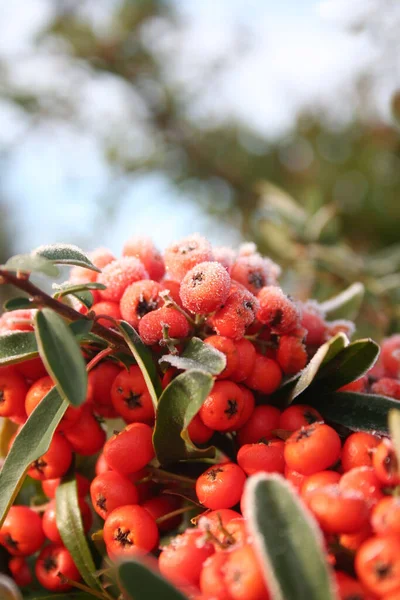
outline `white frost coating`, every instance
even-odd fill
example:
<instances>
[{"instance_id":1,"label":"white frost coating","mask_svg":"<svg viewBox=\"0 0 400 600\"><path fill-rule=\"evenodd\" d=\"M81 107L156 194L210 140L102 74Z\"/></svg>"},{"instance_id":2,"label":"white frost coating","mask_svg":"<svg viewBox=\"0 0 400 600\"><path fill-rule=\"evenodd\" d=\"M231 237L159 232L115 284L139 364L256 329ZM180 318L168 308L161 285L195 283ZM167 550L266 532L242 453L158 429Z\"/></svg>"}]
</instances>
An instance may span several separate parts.
<instances>
[{"instance_id":1,"label":"white frost coating","mask_svg":"<svg viewBox=\"0 0 400 600\"><path fill-rule=\"evenodd\" d=\"M298 496L292 484L279 474L273 474L259 473L248 478L245 485L244 492L244 516L248 522L248 530L253 539L253 541L258 557L261 557L264 568L262 571L265 578L266 584L270 592L272 600L285 600L278 581L274 575L272 566L265 548L262 535L259 530L257 523L255 503L255 493L256 489L260 483L271 481L277 481L290 494L294 504L314 534L317 543L321 549L321 554L324 554L324 541L322 533L317 523L310 512L306 509ZM337 590L332 577L330 577L331 598L338 599Z\"/></svg>"},{"instance_id":2,"label":"white frost coating","mask_svg":"<svg viewBox=\"0 0 400 600\"><path fill-rule=\"evenodd\" d=\"M362 299L365 289L363 283L357 282L351 285L345 290L336 296L320 304L320 308L324 311L327 316L329 316L329 313L334 311L340 308L353 300L353 299L358 298Z\"/></svg>"},{"instance_id":3,"label":"white frost coating","mask_svg":"<svg viewBox=\"0 0 400 600\"><path fill-rule=\"evenodd\" d=\"M82 254L86 254L77 246L72 244L60 243L55 243L57 244L42 245L37 248L30 253L33 255L39 254L44 251L51 250L56 252L73 251L78 252Z\"/></svg>"}]
</instances>

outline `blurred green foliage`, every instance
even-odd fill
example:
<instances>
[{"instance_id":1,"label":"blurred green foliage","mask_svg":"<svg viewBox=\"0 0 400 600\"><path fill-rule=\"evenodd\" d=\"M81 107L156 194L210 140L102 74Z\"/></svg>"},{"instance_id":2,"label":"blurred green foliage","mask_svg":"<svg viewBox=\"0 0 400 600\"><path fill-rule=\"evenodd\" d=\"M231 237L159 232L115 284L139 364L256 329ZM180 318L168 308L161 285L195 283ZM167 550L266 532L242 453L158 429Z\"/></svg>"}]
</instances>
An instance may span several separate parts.
<instances>
[{"instance_id":1,"label":"blurred green foliage","mask_svg":"<svg viewBox=\"0 0 400 600\"><path fill-rule=\"evenodd\" d=\"M157 171L163 173L178 186L187 201L197 201L218 219L229 221L242 231L243 238L256 241L261 251L272 256L286 269L285 287L302 299L311 296L324 300L359 279L366 286L366 297L359 320L359 332L377 337L400 329L400 235L400 137L398 128L356 115L350 124L338 126L328 125L323 114L312 113L300 115L294 127L279 140L269 141L240 122L216 125L195 118L191 110L192 94L183 83L171 82L164 56L153 48L146 33L150 25L163 31L180 26L172 4L164 0L124 0L114 3L106 24L98 27L83 9L90 3L58 2L50 22L37 41L39 49L51 43L71 64L80 67L80 77L110 77L124 84L132 105L139 106L146 139L152 141L143 153L133 152L127 139L109 136L98 139L117 176ZM74 120L73 86L70 99L64 96L44 97L5 86L9 98L38 120L52 118ZM136 124L128 118L122 128L130 133ZM212 85L213 69L218 70L222 65L213 65L206 85Z\"/></svg>"}]
</instances>

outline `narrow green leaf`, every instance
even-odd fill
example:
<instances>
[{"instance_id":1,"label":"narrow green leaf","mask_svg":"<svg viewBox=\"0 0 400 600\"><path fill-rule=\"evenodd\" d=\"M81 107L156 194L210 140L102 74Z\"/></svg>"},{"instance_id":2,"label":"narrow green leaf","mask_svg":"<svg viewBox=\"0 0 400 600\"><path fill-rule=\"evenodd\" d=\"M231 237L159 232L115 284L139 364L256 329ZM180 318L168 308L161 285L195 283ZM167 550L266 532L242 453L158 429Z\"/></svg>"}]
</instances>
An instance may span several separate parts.
<instances>
[{"instance_id":1,"label":"narrow green leaf","mask_svg":"<svg viewBox=\"0 0 400 600\"><path fill-rule=\"evenodd\" d=\"M160 359L159 364L166 363L181 370L197 369L204 370L214 375L220 374L226 366L226 358L224 354L198 338L194 337L189 341L181 355L177 356L173 355L165 355Z\"/></svg>"},{"instance_id":2,"label":"narrow green leaf","mask_svg":"<svg viewBox=\"0 0 400 600\"><path fill-rule=\"evenodd\" d=\"M321 368L331 360L344 348L349 344L348 338L342 333L338 333L337 335L321 346L308 364L302 372L296 384L292 390L289 397L291 401L293 400L302 393L309 387L316 377Z\"/></svg>"},{"instance_id":3,"label":"narrow green leaf","mask_svg":"<svg viewBox=\"0 0 400 600\"><path fill-rule=\"evenodd\" d=\"M308 389L306 393L315 393L314 388L321 391L326 390L336 390L364 375L375 363L380 351L379 346L372 339L362 339L353 342L339 352L336 356L320 369L313 383Z\"/></svg>"},{"instance_id":4,"label":"narrow green leaf","mask_svg":"<svg viewBox=\"0 0 400 600\"><path fill-rule=\"evenodd\" d=\"M323 539L320 529L312 516L302 503L288 482L281 475L261 473L248 478L245 489L245 514L256 551L262 563L267 585L274 600L336 600L336 596L325 556Z\"/></svg>"},{"instance_id":5,"label":"narrow green leaf","mask_svg":"<svg viewBox=\"0 0 400 600\"><path fill-rule=\"evenodd\" d=\"M119 328L141 371L146 382L147 387L152 399L155 410L157 409L158 398L159 398L162 392L162 387L153 358L152 354L148 346L143 343L140 337L133 327L123 320L119 324Z\"/></svg>"},{"instance_id":6,"label":"narrow green leaf","mask_svg":"<svg viewBox=\"0 0 400 600\"><path fill-rule=\"evenodd\" d=\"M35 320L35 332L40 355L45 365L47 371L52 377L61 396L70 403L76 406L81 405L85 400L87 392L87 378L86 365L80 350L78 343L70 329L60 316L50 309L44 309L36 313Z\"/></svg>"},{"instance_id":7,"label":"narrow green leaf","mask_svg":"<svg viewBox=\"0 0 400 600\"><path fill-rule=\"evenodd\" d=\"M357 282L351 285L345 290L336 296L320 304L320 307L324 312L327 318L331 320L340 319L347 319L354 320L357 316L364 297L365 289L363 283Z\"/></svg>"},{"instance_id":8,"label":"narrow green leaf","mask_svg":"<svg viewBox=\"0 0 400 600\"><path fill-rule=\"evenodd\" d=\"M93 321L89 319L83 318L76 321L69 323L68 326L72 332L75 337L80 341L80 338L84 338L88 335L91 330L93 325ZM104 344L104 340L102 340Z\"/></svg>"},{"instance_id":9,"label":"narrow green leaf","mask_svg":"<svg viewBox=\"0 0 400 600\"><path fill-rule=\"evenodd\" d=\"M5 311L10 311L24 309L30 309L35 307L35 305L29 298L25 297L15 297L17 298L12 298L4 303L3 307Z\"/></svg>"},{"instance_id":10,"label":"narrow green leaf","mask_svg":"<svg viewBox=\"0 0 400 600\"><path fill-rule=\"evenodd\" d=\"M57 526L64 544L70 553L83 579L90 588L101 589L99 582L93 575L96 569L89 547L87 543L81 516L78 497L76 479L73 477L63 479L56 491L56 518Z\"/></svg>"},{"instance_id":11,"label":"narrow green leaf","mask_svg":"<svg viewBox=\"0 0 400 600\"><path fill-rule=\"evenodd\" d=\"M91 308L93 304L93 295L90 290L102 290L107 289L105 285L95 282L90 282L83 284L75 284L68 282L63 283L65 284L57 285L53 285L53 288L57 290L54 294L54 298L61 298L70 295L74 296L88 308Z\"/></svg>"},{"instance_id":12,"label":"narrow green leaf","mask_svg":"<svg viewBox=\"0 0 400 600\"><path fill-rule=\"evenodd\" d=\"M61 398L57 391L54 387L36 407L16 437L0 472L0 527L23 482L26 473L31 464L45 453L48 449L55 430L68 407L68 403Z\"/></svg>"},{"instance_id":13,"label":"narrow green leaf","mask_svg":"<svg viewBox=\"0 0 400 600\"><path fill-rule=\"evenodd\" d=\"M25 273L38 272L53 277L57 277L59 274L59 270L53 263L43 256L32 254L22 254L11 257L5 264L3 268L9 271L20 271Z\"/></svg>"},{"instance_id":14,"label":"narrow green leaf","mask_svg":"<svg viewBox=\"0 0 400 600\"><path fill-rule=\"evenodd\" d=\"M399 405L398 401L392 399L384 396L351 392L329 392L307 397L307 402L317 409L324 417L328 421L345 426L352 430L369 431L386 434L388 433L388 414L391 409L398 409Z\"/></svg>"},{"instance_id":15,"label":"narrow green leaf","mask_svg":"<svg viewBox=\"0 0 400 600\"><path fill-rule=\"evenodd\" d=\"M212 448L201 450L192 445L186 431L190 422L200 409L203 403L211 391L214 381L210 374L200 370L190 370L179 375L166 387L159 400L156 415L156 423L154 431L153 440L156 456L161 464L166 464L176 462L180 460L200 456L212 456L214 452Z\"/></svg>"},{"instance_id":16,"label":"narrow green leaf","mask_svg":"<svg viewBox=\"0 0 400 600\"><path fill-rule=\"evenodd\" d=\"M174 600L186 600L186 596L179 591L170 583L166 580L154 570L143 564L136 561L130 561L119 564L118 571L118 579L121 587L125 594L132 600L147 600L151 599Z\"/></svg>"},{"instance_id":17,"label":"narrow green leaf","mask_svg":"<svg viewBox=\"0 0 400 600\"><path fill-rule=\"evenodd\" d=\"M400 465L400 410L389 410L388 421L389 429L395 448L398 461Z\"/></svg>"},{"instance_id":18,"label":"narrow green leaf","mask_svg":"<svg viewBox=\"0 0 400 600\"><path fill-rule=\"evenodd\" d=\"M53 244L41 246L31 253L35 256L43 257L53 263L67 265L73 265L83 267L97 272L101 272L101 270L95 266L85 253L78 247L74 245L64 244Z\"/></svg>"},{"instance_id":19,"label":"narrow green leaf","mask_svg":"<svg viewBox=\"0 0 400 600\"><path fill-rule=\"evenodd\" d=\"M0 366L17 363L26 360L36 357L38 354L38 348L34 332L17 332L13 333L6 333L0 336Z\"/></svg>"}]
</instances>

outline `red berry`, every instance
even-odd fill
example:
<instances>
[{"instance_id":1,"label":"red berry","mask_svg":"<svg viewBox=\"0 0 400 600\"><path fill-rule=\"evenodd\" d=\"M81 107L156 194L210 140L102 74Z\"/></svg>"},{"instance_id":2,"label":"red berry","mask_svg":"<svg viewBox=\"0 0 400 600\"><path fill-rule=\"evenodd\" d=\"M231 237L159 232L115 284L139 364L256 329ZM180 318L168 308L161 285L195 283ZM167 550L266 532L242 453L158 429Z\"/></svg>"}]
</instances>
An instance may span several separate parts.
<instances>
[{"instance_id":1,"label":"red berry","mask_svg":"<svg viewBox=\"0 0 400 600\"><path fill-rule=\"evenodd\" d=\"M229 597L233 600L270 600L270 596L265 581L265 577L261 569L254 551L252 545L245 545L242 547L234 550L227 555L227 559L224 570L225 576L225 580L229 593Z\"/></svg>"},{"instance_id":2,"label":"red berry","mask_svg":"<svg viewBox=\"0 0 400 600\"><path fill-rule=\"evenodd\" d=\"M342 476L339 484L341 489L346 490L361 492L369 506L375 505L383 496L381 489L382 485L375 473L373 468L369 467L354 467L348 471Z\"/></svg>"},{"instance_id":3,"label":"red berry","mask_svg":"<svg viewBox=\"0 0 400 600\"><path fill-rule=\"evenodd\" d=\"M202 262L188 271L182 281L180 289L180 295L184 308L196 314L207 314L213 312L221 307L227 299L230 291L230 277L225 268L217 262Z\"/></svg>"},{"instance_id":4,"label":"red berry","mask_svg":"<svg viewBox=\"0 0 400 600\"><path fill-rule=\"evenodd\" d=\"M156 344L162 340L164 336L164 330L170 338L185 338L189 332L189 325L185 316L175 309L164 306L145 315L139 322L139 333L144 343L148 345L152 345Z\"/></svg>"},{"instance_id":5,"label":"red berry","mask_svg":"<svg viewBox=\"0 0 400 600\"><path fill-rule=\"evenodd\" d=\"M330 485L337 484L340 480L341 476L338 472L331 470L327 470L325 471L320 471L309 476L304 478L301 488L301 495L306 501L309 495L315 491Z\"/></svg>"},{"instance_id":6,"label":"red berry","mask_svg":"<svg viewBox=\"0 0 400 600\"><path fill-rule=\"evenodd\" d=\"M381 359L385 370L388 376L393 377L400 377L400 334L395 334L388 338L384 339L381 345Z\"/></svg>"},{"instance_id":7,"label":"red berry","mask_svg":"<svg viewBox=\"0 0 400 600\"><path fill-rule=\"evenodd\" d=\"M50 376L46 376L36 380L29 389L26 395L25 402L25 406L26 414L29 416L41 401L54 387L54 383ZM59 429L63 430L68 428L78 421L82 413L82 407L69 406L60 422ZM91 391L88 387L88 395Z\"/></svg>"},{"instance_id":8,"label":"red berry","mask_svg":"<svg viewBox=\"0 0 400 600\"><path fill-rule=\"evenodd\" d=\"M272 431L279 428L280 411L275 407L267 405L263 405L259 406L256 406L250 417L244 426L240 428L237 435L240 445L257 443L261 441L269 439L273 437Z\"/></svg>"},{"instance_id":9,"label":"red berry","mask_svg":"<svg viewBox=\"0 0 400 600\"><path fill-rule=\"evenodd\" d=\"M27 586L32 583L32 575L28 564L24 557L14 557L9 560L8 567L15 582L19 587L23 587Z\"/></svg>"},{"instance_id":10,"label":"red berry","mask_svg":"<svg viewBox=\"0 0 400 600\"><path fill-rule=\"evenodd\" d=\"M23 377L17 372L17 371L8 369L10 370L0 372L0 417L9 417L14 415L19 416L25 416L25 398L28 388Z\"/></svg>"},{"instance_id":11,"label":"red berry","mask_svg":"<svg viewBox=\"0 0 400 600\"><path fill-rule=\"evenodd\" d=\"M383 484L388 485L400 485L400 471L397 457L392 440L384 438L376 449L373 458L373 465L376 475Z\"/></svg>"},{"instance_id":12,"label":"red berry","mask_svg":"<svg viewBox=\"0 0 400 600\"><path fill-rule=\"evenodd\" d=\"M372 384L371 389L371 393L375 394L387 396L400 401L400 379L392 379L387 377L383 377L377 381Z\"/></svg>"},{"instance_id":13,"label":"red berry","mask_svg":"<svg viewBox=\"0 0 400 600\"><path fill-rule=\"evenodd\" d=\"M255 253L247 256L239 256L235 261L231 269L231 277L244 286L251 292L256 295L264 286L273 285L276 281L280 273L280 268L268 258L264 258L260 254Z\"/></svg>"},{"instance_id":14,"label":"red berry","mask_svg":"<svg viewBox=\"0 0 400 600\"><path fill-rule=\"evenodd\" d=\"M236 382L241 382L245 380L250 374L254 366L255 361L256 357L256 350L253 344L247 339L243 338L234 342L238 356L238 365L234 372L230 376L231 379Z\"/></svg>"},{"instance_id":15,"label":"red berry","mask_svg":"<svg viewBox=\"0 0 400 600\"><path fill-rule=\"evenodd\" d=\"M64 546L56 544L50 544L42 549L37 559L35 567L35 573L38 580L41 585L50 591L59 592L68 591L72 587L69 583L65 583L60 574L73 581L80 581L80 574L69 552Z\"/></svg>"},{"instance_id":16,"label":"red berry","mask_svg":"<svg viewBox=\"0 0 400 600\"><path fill-rule=\"evenodd\" d=\"M323 344L325 340L326 325L323 313L316 302L312 301L309 301L301 305L301 326L307 331L306 342L308 346L319 346Z\"/></svg>"},{"instance_id":17,"label":"red berry","mask_svg":"<svg viewBox=\"0 0 400 600\"><path fill-rule=\"evenodd\" d=\"M31 382L35 381L42 377L46 376L47 374L45 367L40 357L38 357L19 363L15 365L18 372L24 377Z\"/></svg>"},{"instance_id":18,"label":"red berry","mask_svg":"<svg viewBox=\"0 0 400 600\"><path fill-rule=\"evenodd\" d=\"M308 358L305 346L299 338L289 335L280 336L276 357L277 361L283 372L287 375L298 373L300 371L307 365Z\"/></svg>"},{"instance_id":19,"label":"red berry","mask_svg":"<svg viewBox=\"0 0 400 600\"><path fill-rule=\"evenodd\" d=\"M348 471L355 467L366 466L371 467L374 453L381 441L381 438L370 433L362 432L354 432L346 440L343 446L341 459L343 470Z\"/></svg>"},{"instance_id":20,"label":"red berry","mask_svg":"<svg viewBox=\"0 0 400 600\"><path fill-rule=\"evenodd\" d=\"M55 478L42 481L42 488L45 495L49 498L55 498L56 490L61 482L61 478ZM79 473L75 473L75 477L77 482L77 492L79 497L84 498L89 492L90 487L90 483L88 479Z\"/></svg>"},{"instance_id":21,"label":"red berry","mask_svg":"<svg viewBox=\"0 0 400 600\"><path fill-rule=\"evenodd\" d=\"M284 444L283 440L273 439L262 443L242 445L237 456L238 465L244 470L247 475L252 475L259 472L284 473L285 464L284 455Z\"/></svg>"},{"instance_id":22,"label":"red berry","mask_svg":"<svg viewBox=\"0 0 400 600\"><path fill-rule=\"evenodd\" d=\"M233 463L223 463L225 464L214 465L209 468L197 479L196 486L196 493L200 503L207 507L214 510L222 508L230 508L239 502L242 494L246 476L243 470L237 465Z\"/></svg>"},{"instance_id":23,"label":"red berry","mask_svg":"<svg viewBox=\"0 0 400 600\"><path fill-rule=\"evenodd\" d=\"M110 317L118 321L121 319L121 313L119 305L117 302L106 301L102 301L93 305L91 309L94 312L96 316L103 315ZM114 327L115 325L112 320L105 318L101 318L97 320L98 324L103 326L107 328Z\"/></svg>"},{"instance_id":24,"label":"red berry","mask_svg":"<svg viewBox=\"0 0 400 600\"><path fill-rule=\"evenodd\" d=\"M134 484L125 476L115 471L107 471L96 476L93 480L90 487L90 491L92 503L94 510L104 519L115 509L121 506L138 504L138 492Z\"/></svg>"},{"instance_id":25,"label":"red berry","mask_svg":"<svg viewBox=\"0 0 400 600\"><path fill-rule=\"evenodd\" d=\"M294 432L286 441L284 455L288 467L306 475L310 475L317 472L328 468L336 463L340 456L341 446L340 438L336 431L331 427L327 425L319 423L314 423Z\"/></svg>"},{"instance_id":26,"label":"red berry","mask_svg":"<svg viewBox=\"0 0 400 600\"><path fill-rule=\"evenodd\" d=\"M196 414L189 424L187 431L191 440L195 444L206 444L212 436L214 432L214 430L206 426L203 422L198 414Z\"/></svg>"},{"instance_id":27,"label":"red berry","mask_svg":"<svg viewBox=\"0 0 400 600\"><path fill-rule=\"evenodd\" d=\"M139 259L132 257L123 257L110 263L104 268L102 273L98 277L98 282L107 286L107 289L100 291L100 296L102 300L116 302L120 301L125 290L133 282L149 278L147 271Z\"/></svg>"},{"instance_id":28,"label":"red berry","mask_svg":"<svg viewBox=\"0 0 400 600\"><path fill-rule=\"evenodd\" d=\"M355 533L361 530L368 522L369 510L366 502L362 494L353 490L343 490L336 484L331 484L314 490L307 495L307 505L316 518L322 530L327 533Z\"/></svg>"},{"instance_id":29,"label":"red berry","mask_svg":"<svg viewBox=\"0 0 400 600\"><path fill-rule=\"evenodd\" d=\"M152 429L148 425L141 423L131 423L122 431L112 436L106 443L103 450L105 459L110 468L122 474L126 475L137 472L149 463L154 456L154 451L152 441Z\"/></svg>"},{"instance_id":30,"label":"red berry","mask_svg":"<svg viewBox=\"0 0 400 600\"><path fill-rule=\"evenodd\" d=\"M182 280L188 271L198 264L207 261L213 260L211 245L205 238L196 233L185 238L173 244L166 249L164 255L164 259L167 271L170 278L178 281Z\"/></svg>"},{"instance_id":31,"label":"red berry","mask_svg":"<svg viewBox=\"0 0 400 600\"><path fill-rule=\"evenodd\" d=\"M158 282L163 276L165 272L165 267L163 259L160 252L155 246L150 238L143 236L135 236L124 244L123 251L123 256L133 256L139 259L143 264L148 273L150 278Z\"/></svg>"},{"instance_id":32,"label":"red berry","mask_svg":"<svg viewBox=\"0 0 400 600\"><path fill-rule=\"evenodd\" d=\"M213 316L209 319L210 324L218 334L235 340L239 340L244 336L246 328L254 321L259 304L257 298L245 289L233 288L228 297L223 307L216 311Z\"/></svg>"},{"instance_id":33,"label":"red berry","mask_svg":"<svg viewBox=\"0 0 400 600\"><path fill-rule=\"evenodd\" d=\"M77 266L79 267L73 267L70 272L70 282L75 283L79 283L96 282L98 278L99 274L98 272ZM115 256L106 248L99 248L88 254L88 255L92 262L97 268L102 269L115 260Z\"/></svg>"},{"instance_id":34,"label":"red berry","mask_svg":"<svg viewBox=\"0 0 400 600\"><path fill-rule=\"evenodd\" d=\"M369 538L361 545L357 552L355 559L355 568L357 575L361 582L368 590L382 598L387 598L391 593L400 591L400 540L397 536L391 535L377 535Z\"/></svg>"},{"instance_id":35,"label":"red berry","mask_svg":"<svg viewBox=\"0 0 400 600\"><path fill-rule=\"evenodd\" d=\"M121 368L117 364L110 361L105 361L98 365L89 372L89 381L92 391L92 407L94 412L108 418L116 418L118 415L113 406L111 400L111 391L112 385L117 375L121 372Z\"/></svg>"},{"instance_id":36,"label":"red berry","mask_svg":"<svg viewBox=\"0 0 400 600\"><path fill-rule=\"evenodd\" d=\"M181 500L177 496L169 495L162 495L160 496L153 497L145 501L142 505L156 521L161 518L177 510L181 507ZM182 515L179 514L157 523L159 530L164 532L176 529L182 521Z\"/></svg>"},{"instance_id":37,"label":"red berry","mask_svg":"<svg viewBox=\"0 0 400 600\"><path fill-rule=\"evenodd\" d=\"M2 526L0 530L0 542L8 551L12 556L27 556L35 553L41 547L45 540L42 525L42 520L38 514L26 506L21 506L15 505L10 508Z\"/></svg>"},{"instance_id":38,"label":"red berry","mask_svg":"<svg viewBox=\"0 0 400 600\"><path fill-rule=\"evenodd\" d=\"M68 471L72 461L72 448L70 443L59 433L55 433L50 444L49 450L38 459L32 463L28 471L29 476L37 480L43 480L61 477Z\"/></svg>"},{"instance_id":39,"label":"red berry","mask_svg":"<svg viewBox=\"0 0 400 600\"><path fill-rule=\"evenodd\" d=\"M282 373L280 367L276 361L261 354L257 353L253 368L250 374L245 381L246 385L251 389L261 392L268 395L271 394L279 388L282 378Z\"/></svg>"},{"instance_id":40,"label":"red berry","mask_svg":"<svg viewBox=\"0 0 400 600\"><path fill-rule=\"evenodd\" d=\"M238 385L229 381L217 381L214 385L211 392L203 404L199 412L199 415L204 424L211 429L219 431L230 431L234 430L241 424L242 414L244 409L245 403L244 395Z\"/></svg>"},{"instance_id":41,"label":"red berry","mask_svg":"<svg viewBox=\"0 0 400 600\"><path fill-rule=\"evenodd\" d=\"M304 426L310 425L316 422L323 422L323 418L317 410L308 405L296 404L298 405L292 405L283 411L280 416L278 428L289 431L295 431Z\"/></svg>"},{"instance_id":42,"label":"red berry","mask_svg":"<svg viewBox=\"0 0 400 600\"><path fill-rule=\"evenodd\" d=\"M65 436L70 443L74 451L84 456L89 456L95 454L101 450L106 439L106 434L93 414L90 404L84 404L82 407L82 412L79 420L65 432Z\"/></svg>"},{"instance_id":43,"label":"red berry","mask_svg":"<svg viewBox=\"0 0 400 600\"><path fill-rule=\"evenodd\" d=\"M287 334L298 326L300 319L300 314L298 309L294 302L288 298L280 288L275 286L268 286L261 289L258 295L258 299L260 303L260 308L257 314L257 319L262 323L268 326L272 332L281 335Z\"/></svg>"},{"instance_id":44,"label":"red berry","mask_svg":"<svg viewBox=\"0 0 400 600\"><path fill-rule=\"evenodd\" d=\"M119 372L112 385L111 390L111 397L112 403L117 413L128 423L137 422L151 423L154 419L154 409L152 399L141 371L139 367L135 365L129 368L129 371L124 370Z\"/></svg>"},{"instance_id":45,"label":"red berry","mask_svg":"<svg viewBox=\"0 0 400 600\"><path fill-rule=\"evenodd\" d=\"M226 366L224 370L218 375L218 379L223 379L230 378L237 368L239 364L239 357L236 345L232 340L228 338L223 336L214 335L206 338L204 342L223 353L226 358Z\"/></svg>"},{"instance_id":46,"label":"red berry","mask_svg":"<svg viewBox=\"0 0 400 600\"><path fill-rule=\"evenodd\" d=\"M158 282L150 280L144 280L133 283L126 288L120 302L120 306L122 318L127 321L135 328L137 328L142 317L151 312L161 307L163 302L159 295L163 288Z\"/></svg>"},{"instance_id":47,"label":"red berry","mask_svg":"<svg viewBox=\"0 0 400 600\"><path fill-rule=\"evenodd\" d=\"M163 547L162 551L159 558L159 568L162 575L178 586L194 585L198 584L202 568L204 562L214 551L213 546L207 541L203 532L197 530L189 529L184 533L174 538L168 545Z\"/></svg>"},{"instance_id":48,"label":"red berry","mask_svg":"<svg viewBox=\"0 0 400 600\"><path fill-rule=\"evenodd\" d=\"M104 524L104 541L110 558L115 559L129 558L144 554L152 551L158 543L159 538L158 529L154 519L145 508L137 505L125 505L115 509L108 515Z\"/></svg>"}]
</instances>

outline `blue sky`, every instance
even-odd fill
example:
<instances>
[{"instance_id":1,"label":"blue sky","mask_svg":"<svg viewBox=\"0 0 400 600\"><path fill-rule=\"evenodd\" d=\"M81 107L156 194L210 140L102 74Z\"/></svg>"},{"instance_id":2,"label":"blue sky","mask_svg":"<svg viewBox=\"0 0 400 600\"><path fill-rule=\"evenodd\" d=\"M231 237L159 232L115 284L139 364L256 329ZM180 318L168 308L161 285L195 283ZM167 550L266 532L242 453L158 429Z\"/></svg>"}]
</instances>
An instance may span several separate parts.
<instances>
[{"instance_id":1,"label":"blue sky","mask_svg":"<svg viewBox=\"0 0 400 600\"><path fill-rule=\"evenodd\" d=\"M312 0L183 0L175 2L188 23L178 39L167 40L166 50L174 61L174 77L185 78L192 72L194 85L202 81L201 75L211 60L224 56L232 45L233 33L239 30L243 36L243 51L210 89L203 85L199 87L198 100L193 110L199 118L221 120L227 117L239 118L267 136L273 136L289 127L299 106L329 103L333 95L340 90L342 101L339 112L345 115L350 105L345 98L354 75L374 58L373 50L362 36L352 37L336 21L323 18L335 2L323 3ZM107 245L118 253L125 239L136 233L150 233L162 246L194 230L207 234L214 243L237 243L238 234L222 223L215 227L199 208L186 202L159 176L141 177L119 196L118 204L114 199L118 194L108 182L109 170L91 134L53 125L25 136L22 118L8 107L0 106L0 142L5 144L16 136L18 144L8 163L4 185L11 202L15 251L24 252L43 243L64 241L87 245ZM46 16L46 0L15 0L0 9L0 54L10 58L17 53L30 52L29 36ZM113 99L113 115L118 112L119 97L109 86L97 84L87 91L90 102L84 118L96 120L95 126L101 126L102 118ZM17 72L19 80L45 87L52 79L56 81L63 71L43 62L40 67L24 67ZM111 216L104 221L99 213L99 200L107 186L110 193L106 196ZM107 0L98 4L93 0L94 13L107 4ZM69 85L66 78L60 85Z\"/></svg>"}]
</instances>

